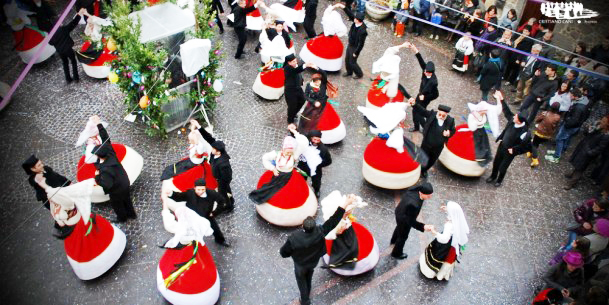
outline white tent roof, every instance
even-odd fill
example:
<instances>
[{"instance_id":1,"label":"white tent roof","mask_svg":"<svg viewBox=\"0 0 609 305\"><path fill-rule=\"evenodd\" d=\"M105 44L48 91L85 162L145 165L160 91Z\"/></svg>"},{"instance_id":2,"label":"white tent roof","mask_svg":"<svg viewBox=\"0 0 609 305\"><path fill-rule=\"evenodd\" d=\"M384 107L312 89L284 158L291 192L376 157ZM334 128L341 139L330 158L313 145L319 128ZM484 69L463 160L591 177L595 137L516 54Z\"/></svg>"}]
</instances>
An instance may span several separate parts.
<instances>
[{"instance_id":1,"label":"white tent roof","mask_svg":"<svg viewBox=\"0 0 609 305\"><path fill-rule=\"evenodd\" d=\"M141 19L141 31L140 42L144 43L154 41L176 34L193 27L195 24L195 18L193 13L189 10L179 8L178 6L169 2L161 4L147 7L140 11L134 12L128 16L136 21L138 15Z\"/></svg>"}]
</instances>

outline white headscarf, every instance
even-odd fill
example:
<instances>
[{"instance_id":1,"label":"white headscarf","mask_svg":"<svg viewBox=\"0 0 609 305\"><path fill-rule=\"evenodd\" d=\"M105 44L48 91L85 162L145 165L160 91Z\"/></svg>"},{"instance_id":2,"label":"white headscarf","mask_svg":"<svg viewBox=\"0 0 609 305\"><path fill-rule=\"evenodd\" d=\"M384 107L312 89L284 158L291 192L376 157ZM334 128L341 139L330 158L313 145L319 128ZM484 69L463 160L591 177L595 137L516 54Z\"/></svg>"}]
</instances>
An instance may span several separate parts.
<instances>
[{"instance_id":1,"label":"white headscarf","mask_svg":"<svg viewBox=\"0 0 609 305\"><path fill-rule=\"evenodd\" d=\"M334 11L333 6L328 6L324 12L321 23L323 29L324 35L328 36L332 35L336 35L340 37L345 36L348 32L347 28L343 22L342 16L338 12Z\"/></svg>"},{"instance_id":2,"label":"white headscarf","mask_svg":"<svg viewBox=\"0 0 609 305\"><path fill-rule=\"evenodd\" d=\"M486 116L490 126L493 135L496 139L500 135L499 122L499 115L502 111L501 104L493 105L488 103L484 101L482 101L476 104L468 103L468 107L471 112L477 112L486 111Z\"/></svg>"},{"instance_id":3,"label":"white headscarf","mask_svg":"<svg viewBox=\"0 0 609 305\"><path fill-rule=\"evenodd\" d=\"M99 135L99 131L96 124L92 121L89 119L83 131L82 130L77 141L75 144L76 147L83 145L87 140L87 139L91 137ZM105 129L109 123L103 122L102 121L102 125Z\"/></svg>"},{"instance_id":4,"label":"white headscarf","mask_svg":"<svg viewBox=\"0 0 609 305\"><path fill-rule=\"evenodd\" d=\"M85 225L88 223L91 212L91 196L95 179L91 178L65 187L53 188L55 187L47 187L45 190L50 201L55 204L61 206L61 211L53 215L54 219L61 225L74 225L79 219L68 219L67 216L68 216L67 212L75 208L78 210L83 220Z\"/></svg>"},{"instance_id":5,"label":"white headscarf","mask_svg":"<svg viewBox=\"0 0 609 305\"><path fill-rule=\"evenodd\" d=\"M462 209L458 203L451 201L447 202L447 209L448 219L452 221L453 227L453 233L451 245L455 248L458 257L460 254L460 246L467 244L468 240L469 228Z\"/></svg>"},{"instance_id":6,"label":"white headscarf","mask_svg":"<svg viewBox=\"0 0 609 305\"><path fill-rule=\"evenodd\" d=\"M347 197L346 195L341 195L340 191L336 190L321 200L321 207L324 221L327 221L330 217L334 215L339 206L346 201ZM348 218L346 218L341 220L337 226L325 236L325 239L331 240L335 240L337 237L337 230L339 227L346 226L345 228L350 228L352 221ZM360 196L356 196L355 203L355 207L358 208L364 207L368 205Z\"/></svg>"},{"instance_id":7,"label":"white headscarf","mask_svg":"<svg viewBox=\"0 0 609 305\"><path fill-rule=\"evenodd\" d=\"M399 70L401 58L397 55L399 52L399 47L395 46L389 48L384 52L383 56L374 62L372 68L372 72L373 74L384 72L382 78L387 81L392 80L399 80Z\"/></svg>"},{"instance_id":8,"label":"white headscarf","mask_svg":"<svg viewBox=\"0 0 609 305\"><path fill-rule=\"evenodd\" d=\"M202 245L204 245L203 237L213 235L213 230L210 226L210 222L186 206L180 206L175 211L175 219L167 209L164 209L162 213L165 227L170 233L174 233L174 237L169 240L164 246L167 248L175 248L180 242L184 243L188 243L192 241L197 241ZM177 217L177 223L175 220Z\"/></svg>"}]
</instances>

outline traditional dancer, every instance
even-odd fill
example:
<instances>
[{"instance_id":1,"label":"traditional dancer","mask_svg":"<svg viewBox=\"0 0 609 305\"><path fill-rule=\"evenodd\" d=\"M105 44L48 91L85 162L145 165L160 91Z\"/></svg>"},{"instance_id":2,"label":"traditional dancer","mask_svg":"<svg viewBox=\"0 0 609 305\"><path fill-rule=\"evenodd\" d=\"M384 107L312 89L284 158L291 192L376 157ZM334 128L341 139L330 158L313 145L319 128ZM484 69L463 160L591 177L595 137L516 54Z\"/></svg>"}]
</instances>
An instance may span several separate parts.
<instances>
[{"instance_id":1,"label":"traditional dancer","mask_svg":"<svg viewBox=\"0 0 609 305\"><path fill-rule=\"evenodd\" d=\"M379 257L379 248L372 234L361 224L357 222L351 211L339 223L336 227L325 236L327 253L323 256L324 264L334 272L341 275L348 276L361 274L370 270L378 263ZM347 196L341 195L340 191L334 191L321 201L323 216L326 221L334 214L340 204L347 200ZM356 196L354 201L353 206L358 208L368 206L360 197Z\"/></svg>"},{"instance_id":2,"label":"traditional dancer","mask_svg":"<svg viewBox=\"0 0 609 305\"><path fill-rule=\"evenodd\" d=\"M429 182L425 182L420 185L409 189L404 192L398 205L395 210L396 224L390 243L395 245L392 251L391 256L398 259L404 259L409 256L403 252L403 248L408 237L411 227L422 232L433 229L433 226L424 224L416 220L422 207L424 200L431 199L433 192L433 187Z\"/></svg>"},{"instance_id":3,"label":"traditional dancer","mask_svg":"<svg viewBox=\"0 0 609 305\"><path fill-rule=\"evenodd\" d=\"M377 136L369 143L364 152L362 172L364 178L371 184L388 189L402 189L414 185L420 177L421 167L426 165L427 156L408 139L404 137L403 124L408 103L400 103L389 103L380 108L375 109L359 106L358 110L375 126L370 126L370 131Z\"/></svg>"},{"instance_id":4,"label":"traditional dancer","mask_svg":"<svg viewBox=\"0 0 609 305\"><path fill-rule=\"evenodd\" d=\"M56 188L67 186L71 184L71 181L62 175L57 173L50 167L45 165L42 160L38 159L35 155L32 155L22 163L22 167L28 176L28 182L34 189L36 193L36 199L42 203L48 209L50 209L50 204L45 190L39 184L35 182L35 177L40 174L44 177L48 186Z\"/></svg>"},{"instance_id":5,"label":"traditional dancer","mask_svg":"<svg viewBox=\"0 0 609 305\"><path fill-rule=\"evenodd\" d=\"M473 132L474 145L476 156L476 160L481 167L485 167L493 158L487 133L484 125L488 122L492 134L496 139L499 135L499 120L498 116L501 112L502 105L499 99L497 105L491 105L484 101L482 101L476 104L468 103L468 107L471 111L468 117L468 129Z\"/></svg>"},{"instance_id":6,"label":"traditional dancer","mask_svg":"<svg viewBox=\"0 0 609 305\"><path fill-rule=\"evenodd\" d=\"M319 156L321 159L321 163L316 166L315 170L311 171L306 160L300 160L297 167L304 171L308 175L306 176L311 176L312 182L312 186L316 197L319 198L320 196L320 191L322 175L322 168L328 166L332 163L331 155L327 147L322 142L323 135L320 131L316 130L311 130L308 134L310 146L319 151Z\"/></svg>"},{"instance_id":7,"label":"traditional dancer","mask_svg":"<svg viewBox=\"0 0 609 305\"><path fill-rule=\"evenodd\" d=\"M239 0L238 5L233 9L234 19L233 26L236 34L238 37L238 43L237 50L235 54L235 59L241 59L246 42L247 38L245 30L246 26L246 15L256 10L258 6L265 7L265 3L260 0L257 2L248 6L246 0Z\"/></svg>"},{"instance_id":8,"label":"traditional dancer","mask_svg":"<svg viewBox=\"0 0 609 305\"><path fill-rule=\"evenodd\" d=\"M264 154L262 158L264 167L268 170L259 178L257 189L249 193L249 198L256 203L256 209L259 215L270 223L280 226L299 226L306 217L315 215L317 208L317 198L302 176L297 171L295 167L302 154L304 155L312 176L314 170L322 161L319 155L319 151L313 147L309 146L309 141L305 136L297 132L295 125L291 124L287 128L295 137L288 136L284 139L281 152L273 151Z\"/></svg>"},{"instance_id":9,"label":"traditional dancer","mask_svg":"<svg viewBox=\"0 0 609 305\"><path fill-rule=\"evenodd\" d=\"M126 236L121 230L99 215L91 212L91 202L90 198L95 181L90 179L64 187L55 188L48 185L42 174L38 174L36 178L38 185L46 191L51 207L50 211L54 219L61 227L65 228L59 238L64 240L64 246L68 260L76 275L82 280L89 280L99 277L111 268L118 260L124 251L126 244Z\"/></svg>"},{"instance_id":10,"label":"traditional dancer","mask_svg":"<svg viewBox=\"0 0 609 305\"><path fill-rule=\"evenodd\" d=\"M460 38L455 45L456 53L452 64L452 68L458 71L462 72L466 72L468 69L469 57L474 51L474 45L472 40L470 36L472 34L468 32L468 33Z\"/></svg>"},{"instance_id":11,"label":"traditional dancer","mask_svg":"<svg viewBox=\"0 0 609 305\"><path fill-rule=\"evenodd\" d=\"M214 304L218 301L220 293L220 278L212 256L203 239L205 236L209 236L213 233L209 221L188 208L183 206L176 209L173 215L165 204L162 213L164 228L175 235L163 246L166 250L159 262L157 269L157 288L166 300L177 305L195 304L210 305Z\"/></svg>"},{"instance_id":12,"label":"traditional dancer","mask_svg":"<svg viewBox=\"0 0 609 305\"><path fill-rule=\"evenodd\" d=\"M89 76L95 78L104 78L108 77L111 67L110 63L119 57L113 53L116 47L113 40L108 40L103 37L101 32L103 26L108 26L113 23L109 20L100 18L90 14L83 10L83 15L88 17L85 29L85 35L90 38L90 40L86 40L79 51L76 52L76 56L81 63L84 71Z\"/></svg>"},{"instance_id":13,"label":"traditional dancer","mask_svg":"<svg viewBox=\"0 0 609 305\"><path fill-rule=\"evenodd\" d=\"M49 41L49 44L55 47L62 61L65 78L67 83L74 81L78 82L79 78L77 61L75 53L73 50L74 42L70 35L70 34L78 24L86 10L83 7L78 13L76 17L66 25L60 26L54 35ZM69 65L70 61L72 65L72 76L70 73Z\"/></svg>"},{"instance_id":14,"label":"traditional dancer","mask_svg":"<svg viewBox=\"0 0 609 305\"><path fill-rule=\"evenodd\" d=\"M105 142L101 139L97 123L90 118L75 144L76 147L84 146L83 149L84 153L79 160L77 166L77 173L76 177L79 182L87 179L94 178L97 170L96 165L100 159L94 153L95 148ZM143 159L141 155L131 148L123 144L113 143L111 145L116 155L116 157L123 167L128 177L130 184L133 184L139 176L143 168ZM92 202L96 203L109 201L111 197L107 195L102 186L95 185L91 197ZM107 127L107 123L101 121L101 124L104 128Z\"/></svg>"},{"instance_id":15,"label":"traditional dancer","mask_svg":"<svg viewBox=\"0 0 609 305\"><path fill-rule=\"evenodd\" d=\"M438 87L438 81L435 73L435 64L431 61L425 62L415 44L409 43L409 48L413 50L421 68L423 71L418 93L415 97L418 104L424 108L428 106L430 102L434 100L439 96ZM419 127L424 125L425 121L424 114L419 111L418 108L413 108L413 119L414 127L410 128L410 132L419 131ZM406 93L406 98L410 99L410 95Z\"/></svg>"},{"instance_id":16,"label":"traditional dancer","mask_svg":"<svg viewBox=\"0 0 609 305\"><path fill-rule=\"evenodd\" d=\"M284 56L279 57L271 56L270 60L261 68L252 87L254 93L263 98L269 100L279 100L284 93L285 74L283 66L284 64Z\"/></svg>"},{"instance_id":17,"label":"traditional dancer","mask_svg":"<svg viewBox=\"0 0 609 305\"><path fill-rule=\"evenodd\" d=\"M303 93L302 86L303 80L301 74L305 68L312 68L318 70L317 66L311 63L299 64L297 59L293 53L285 57L285 61L286 65L283 66L284 70L285 80L284 87L285 85L285 97L287 105L287 120L288 124L294 123L298 112L301 109L305 102L304 91Z\"/></svg>"},{"instance_id":18,"label":"traditional dancer","mask_svg":"<svg viewBox=\"0 0 609 305\"><path fill-rule=\"evenodd\" d=\"M372 83L367 95L366 106L372 108L377 108L381 107L387 103L394 102L402 102L404 97L403 93L404 89L399 87L399 77L400 63L401 59L398 54L401 48L409 47L410 43L406 41L404 44L388 48L384 53L382 57L373 63L372 69L372 73L380 73Z\"/></svg>"},{"instance_id":19,"label":"traditional dancer","mask_svg":"<svg viewBox=\"0 0 609 305\"><path fill-rule=\"evenodd\" d=\"M306 105L300 116L299 123L299 131L304 134L308 134L311 130L320 130L322 135L321 140L324 144L333 144L342 140L346 135L346 129L344 124L333 107L328 101L330 93L328 88L336 88L328 81L326 72L318 68L318 72L312 75L312 80L306 86L305 93Z\"/></svg>"},{"instance_id":20,"label":"traditional dancer","mask_svg":"<svg viewBox=\"0 0 609 305\"><path fill-rule=\"evenodd\" d=\"M271 9L278 19L285 21L286 25L296 33L296 24L300 24L304 22L305 16L305 11L302 0L288 0L286 1L281 1L284 3L275 3L270 6L270 10Z\"/></svg>"},{"instance_id":21,"label":"traditional dancer","mask_svg":"<svg viewBox=\"0 0 609 305\"><path fill-rule=\"evenodd\" d=\"M284 22L277 20L273 21L271 20L266 26L265 30L260 33L259 40L259 44L257 52L260 52L261 62L266 63L273 57L278 57L283 60L288 54L294 54L293 42L284 25Z\"/></svg>"},{"instance_id":22,"label":"traditional dancer","mask_svg":"<svg viewBox=\"0 0 609 305\"><path fill-rule=\"evenodd\" d=\"M344 7L343 3L339 3L330 6L325 10L322 19L323 33L316 37L312 36L301 49L300 56L304 61L311 62L315 64L322 69L326 71L338 71L342 68L344 47L339 37L344 37L347 33L347 29L343 22L340 14L333 9Z\"/></svg>"},{"instance_id":23,"label":"traditional dancer","mask_svg":"<svg viewBox=\"0 0 609 305\"><path fill-rule=\"evenodd\" d=\"M353 20L353 23L349 31L348 38L348 45L346 51L345 59L346 71L342 76L346 77L353 75L353 79L359 79L363 77L363 73L357 62L360 53L364 46L367 35L367 27L364 21L365 17L365 13L358 12Z\"/></svg>"},{"instance_id":24,"label":"traditional dancer","mask_svg":"<svg viewBox=\"0 0 609 305\"><path fill-rule=\"evenodd\" d=\"M14 48L23 62L27 64L42 47L42 43L48 33L47 32L39 31L37 27L32 26L30 18L28 16L35 13L20 8L16 0L6 1L3 7L7 23L11 28L13 32L14 43ZM35 63L40 63L48 59L55 53L56 49L51 45L46 45Z\"/></svg>"},{"instance_id":25,"label":"traditional dancer","mask_svg":"<svg viewBox=\"0 0 609 305\"><path fill-rule=\"evenodd\" d=\"M207 188L214 190L218 188L217 178L215 180L209 160L212 150L212 146L205 140L197 129L201 126L191 122L190 131L188 135L188 141L189 145L187 149L188 153L188 157L181 160L176 163L168 165L163 171L160 178L163 183L163 189L170 189L175 192L184 192L195 187L195 181L200 178L204 178L207 182Z\"/></svg>"},{"instance_id":26,"label":"traditional dancer","mask_svg":"<svg viewBox=\"0 0 609 305\"><path fill-rule=\"evenodd\" d=\"M255 9L251 11L248 11L245 15L245 28L249 30L255 31L259 31L263 30L265 22L258 8L256 6ZM244 7L248 8L253 6L257 4L259 0L245 0ZM228 20L236 23L235 19L236 13L234 8L232 13L227 16ZM232 2L236 4L241 1L236 0ZM262 7L266 7L262 3L258 3ZM222 34L223 30L219 33ZM220 1L218 0L218 4ZM221 23L218 24L221 25Z\"/></svg>"},{"instance_id":27,"label":"traditional dancer","mask_svg":"<svg viewBox=\"0 0 609 305\"><path fill-rule=\"evenodd\" d=\"M316 225L315 219L311 216L307 217L301 222L303 230L291 234L283 245L280 250L280 255L285 258L292 257L294 264L294 270L300 293L300 304L305 305L311 304L310 299L310 295L313 272L318 263L320 258L326 253L324 237L337 226L342 219L347 216L352 209L352 205L355 200L355 195L351 194L341 203L332 216L321 225Z\"/></svg>"},{"instance_id":28,"label":"traditional dancer","mask_svg":"<svg viewBox=\"0 0 609 305\"><path fill-rule=\"evenodd\" d=\"M427 178L427 172L435 163L441 154L448 140L454 135L456 130L454 120L451 116L448 115L451 109L450 107L443 105L438 105L438 111L428 110L417 104L416 103L414 98L411 98L410 101L414 107L418 107L421 112L425 114L425 124L423 130L423 140L421 146L429 158L427 165L422 170L422 176Z\"/></svg>"},{"instance_id":29,"label":"traditional dancer","mask_svg":"<svg viewBox=\"0 0 609 305\"><path fill-rule=\"evenodd\" d=\"M439 280L448 280L452 277L455 265L461 255L461 251L468 241L469 228L463 212L459 204L450 200L446 205L441 206L441 210L447 213L447 220L444 225L442 233L438 233L432 226L431 231L435 238L426 248L424 253L419 257L419 266L422 273L428 278L435 278Z\"/></svg>"}]
</instances>

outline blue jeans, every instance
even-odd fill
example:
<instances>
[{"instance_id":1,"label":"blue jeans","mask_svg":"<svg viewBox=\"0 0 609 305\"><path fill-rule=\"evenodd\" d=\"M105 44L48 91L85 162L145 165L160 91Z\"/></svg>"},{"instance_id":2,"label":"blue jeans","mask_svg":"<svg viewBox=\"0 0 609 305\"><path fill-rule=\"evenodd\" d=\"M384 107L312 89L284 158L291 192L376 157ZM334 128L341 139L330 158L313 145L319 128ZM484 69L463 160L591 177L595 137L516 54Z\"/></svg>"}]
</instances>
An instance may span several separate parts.
<instances>
[{"instance_id":1,"label":"blue jeans","mask_svg":"<svg viewBox=\"0 0 609 305\"><path fill-rule=\"evenodd\" d=\"M579 127L573 128L566 128L563 122L560 127L558 132L556 136L556 146L554 156L556 158L560 158L561 154L567 150L569 143L572 137L579 131Z\"/></svg>"}]
</instances>

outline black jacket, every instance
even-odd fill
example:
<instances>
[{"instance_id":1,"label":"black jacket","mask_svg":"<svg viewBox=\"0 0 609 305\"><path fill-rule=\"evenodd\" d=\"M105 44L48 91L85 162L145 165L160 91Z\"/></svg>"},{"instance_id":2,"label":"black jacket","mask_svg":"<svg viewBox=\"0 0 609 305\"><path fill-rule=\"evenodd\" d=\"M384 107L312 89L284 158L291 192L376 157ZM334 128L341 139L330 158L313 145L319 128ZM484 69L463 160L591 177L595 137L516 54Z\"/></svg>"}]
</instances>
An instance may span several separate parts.
<instances>
[{"instance_id":1,"label":"black jacket","mask_svg":"<svg viewBox=\"0 0 609 305\"><path fill-rule=\"evenodd\" d=\"M438 81L435 73L433 73L431 77L427 78L424 73L426 64L420 53L416 53L415 55L420 66L423 71L422 73L420 86L419 91L416 97L418 103L420 101L418 98L419 95L424 95L424 99L426 103L425 108L429 102L435 99L439 96L438 85ZM408 100L410 97L410 95L406 93Z\"/></svg>"},{"instance_id":2,"label":"black jacket","mask_svg":"<svg viewBox=\"0 0 609 305\"><path fill-rule=\"evenodd\" d=\"M46 184L51 187L57 187L66 186L70 185L71 181L65 177L57 173L50 167L44 165L44 171L43 175L46 179ZM49 203L47 202L48 198L45 190L36 183L34 179L36 175L29 175L28 180L29 184L35 189L36 195L36 199L41 202L45 203L45 205L48 208Z\"/></svg>"},{"instance_id":3,"label":"black jacket","mask_svg":"<svg viewBox=\"0 0 609 305\"><path fill-rule=\"evenodd\" d=\"M40 7L35 4L32 1L29 6L29 11L33 12L39 29L46 32L50 32L54 24L56 18L56 14L50 5L45 1L41 1L41 5Z\"/></svg>"},{"instance_id":4,"label":"black jacket","mask_svg":"<svg viewBox=\"0 0 609 305\"><path fill-rule=\"evenodd\" d=\"M501 61L492 61L488 60L484 65L480 73L480 89L484 91L489 90L493 88L496 90L500 90L501 86L502 70Z\"/></svg>"},{"instance_id":5,"label":"black jacket","mask_svg":"<svg viewBox=\"0 0 609 305\"><path fill-rule=\"evenodd\" d=\"M283 67L285 79L284 84L285 89L292 89L297 88L302 90L303 80L301 74L304 70L304 65L300 64L295 68L286 63Z\"/></svg>"},{"instance_id":6,"label":"black jacket","mask_svg":"<svg viewBox=\"0 0 609 305\"><path fill-rule=\"evenodd\" d=\"M424 231L424 224L416 220L420 212L424 200L421 199L418 190L407 190L402 196L400 202L396 208L395 213L397 223L404 223L410 227L414 228L422 232Z\"/></svg>"},{"instance_id":7,"label":"black jacket","mask_svg":"<svg viewBox=\"0 0 609 305\"><path fill-rule=\"evenodd\" d=\"M54 36L50 39L49 44L55 47L55 48L59 54L68 54L73 51L72 48L74 46L74 42L70 36L71 31L77 26L79 21L81 17L77 15L71 22L58 28L58 29Z\"/></svg>"},{"instance_id":8,"label":"black jacket","mask_svg":"<svg viewBox=\"0 0 609 305\"><path fill-rule=\"evenodd\" d=\"M564 125L565 127L570 129L580 127L585 121L587 117L588 110L586 105L579 103L575 103L571 105L569 111L565 115L563 119Z\"/></svg>"},{"instance_id":9,"label":"black jacket","mask_svg":"<svg viewBox=\"0 0 609 305\"><path fill-rule=\"evenodd\" d=\"M536 97L542 99L542 102L548 102L557 90L559 86L559 80L557 76L553 79L549 79L547 75L546 76L542 71L542 75L533 77L533 82L532 82L530 94L532 94Z\"/></svg>"},{"instance_id":10,"label":"black jacket","mask_svg":"<svg viewBox=\"0 0 609 305\"><path fill-rule=\"evenodd\" d=\"M232 168L230 163L230 159L229 155L225 152L221 152L221 156L217 158L214 154L211 154L210 159L210 164L212 169L212 173L215 178L220 185L228 185L232 180ZM203 128L201 128L197 131L199 131L203 137L211 146L217 140Z\"/></svg>"},{"instance_id":11,"label":"black jacket","mask_svg":"<svg viewBox=\"0 0 609 305\"><path fill-rule=\"evenodd\" d=\"M348 38L348 48L352 48L355 55L358 56L363 48L367 37L367 27L365 23L358 27L353 23L349 31Z\"/></svg>"},{"instance_id":12,"label":"black jacket","mask_svg":"<svg viewBox=\"0 0 609 305\"><path fill-rule=\"evenodd\" d=\"M309 18L310 19L315 20L317 16L316 14L318 5L318 0L307 0L305 6L305 18Z\"/></svg>"},{"instance_id":13,"label":"black jacket","mask_svg":"<svg viewBox=\"0 0 609 305\"><path fill-rule=\"evenodd\" d=\"M112 146L107 132L102 124L97 124L99 134L103 144L108 146L111 152L107 156L103 164L99 159L95 165L99 173L95 178L96 183L102 187L105 193L112 196L117 195L123 195L129 191L130 183L127 173L116 156L116 154Z\"/></svg>"},{"instance_id":14,"label":"black jacket","mask_svg":"<svg viewBox=\"0 0 609 305\"><path fill-rule=\"evenodd\" d=\"M213 217L214 203L217 206L221 206L224 202L224 198L220 194L215 191L211 190L206 190L206 197L201 197L197 195L193 189L190 189L185 192L180 193L174 192L170 198L176 201L186 201L186 206L195 212L202 217L207 218Z\"/></svg>"},{"instance_id":15,"label":"black jacket","mask_svg":"<svg viewBox=\"0 0 609 305\"><path fill-rule=\"evenodd\" d=\"M234 19L234 20L233 24L234 28L245 28L246 26L246 15L251 12L253 12L256 8L255 6L251 6L243 8L238 5L233 9Z\"/></svg>"},{"instance_id":16,"label":"black jacket","mask_svg":"<svg viewBox=\"0 0 609 305\"><path fill-rule=\"evenodd\" d=\"M518 155L530 151L531 137L530 133L528 132L529 126L527 122L524 122L524 125L520 127L516 127L513 121L514 114L504 100L502 100L502 106L504 115L507 121L507 125L499 136L496 140L496 142L502 141L501 144L504 148L508 149L513 148L513 155Z\"/></svg>"},{"instance_id":17,"label":"black jacket","mask_svg":"<svg viewBox=\"0 0 609 305\"><path fill-rule=\"evenodd\" d=\"M336 227L342 218L345 211L342 207L338 207L335 213L325 222L321 225L316 226L311 232L306 232L302 230L291 234L280 250L280 255L285 258L290 257L294 260L294 264L304 268L313 268L317 265L320 258L326 253L325 240L325 236Z\"/></svg>"},{"instance_id":18,"label":"black jacket","mask_svg":"<svg viewBox=\"0 0 609 305\"><path fill-rule=\"evenodd\" d=\"M437 124L437 111L433 110L428 110L420 105L415 103L414 107L418 108L419 111L423 112L426 118L425 123L423 127L423 141L421 146L442 147L448 140L448 139L454 135L456 131L454 118L448 115L444 123L441 127L442 131L446 130L450 131L450 136L446 138L443 134L435 135L437 134L431 135L429 133L431 124Z\"/></svg>"},{"instance_id":19,"label":"black jacket","mask_svg":"<svg viewBox=\"0 0 609 305\"><path fill-rule=\"evenodd\" d=\"M589 164L597 158L605 149L609 144L609 133L602 132L601 130L596 130L589 134L585 135L576 147L570 158L570 162L573 166L576 171L585 171Z\"/></svg>"}]
</instances>

